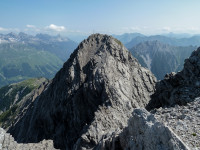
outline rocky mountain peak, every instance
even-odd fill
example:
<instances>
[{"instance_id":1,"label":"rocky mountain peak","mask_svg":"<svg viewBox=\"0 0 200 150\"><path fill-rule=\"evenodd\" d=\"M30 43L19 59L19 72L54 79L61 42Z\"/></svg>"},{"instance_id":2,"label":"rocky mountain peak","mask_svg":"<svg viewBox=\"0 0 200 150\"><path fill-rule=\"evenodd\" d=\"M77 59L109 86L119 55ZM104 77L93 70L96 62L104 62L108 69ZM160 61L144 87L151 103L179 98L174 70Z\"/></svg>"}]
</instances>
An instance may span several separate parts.
<instances>
[{"instance_id":1,"label":"rocky mountain peak","mask_svg":"<svg viewBox=\"0 0 200 150\"><path fill-rule=\"evenodd\" d=\"M18 35L18 37L22 40L27 40L31 38L32 38L34 37L23 32L20 32Z\"/></svg>"},{"instance_id":2,"label":"rocky mountain peak","mask_svg":"<svg viewBox=\"0 0 200 150\"><path fill-rule=\"evenodd\" d=\"M16 34L12 32L11 32L7 34L8 37L15 38L17 37L17 34Z\"/></svg>"},{"instance_id":3,"label":"rocky mountain peak","mask_svg":"<svg viewBox=\"0 0 200 150\"><path fill-rule=\"evenodd\" d=\"M149 101L151 94L153 94L155 89L154 87L156 79L150 71L142 67L126 48L121 43L121 42L108 35L97 34L93 34L81 43L56 75L52 82L44 90L41 95L31 102L26 112L19 115L20 117L16 123L11 127L9 131L18 142L38 142L44 139L53 139L56 148L65 149L79 149L83 148L90 149L94 148L104 137L111 135L114 131L120 132L127 123L128 119L131 115L134 108L145 107Z\"/></svg>"},{"instance_id":4,"label":"rocky mountain peak","mask_svg":"<svg viewBox=\"0 0 200 150\"><path fill-rule=\"evenodd\" d=\"M41 39L50 39L51 37L51 36L47 34L39 33L38 35L37 33L35 37Z\"/></svg>"}]
</instances>

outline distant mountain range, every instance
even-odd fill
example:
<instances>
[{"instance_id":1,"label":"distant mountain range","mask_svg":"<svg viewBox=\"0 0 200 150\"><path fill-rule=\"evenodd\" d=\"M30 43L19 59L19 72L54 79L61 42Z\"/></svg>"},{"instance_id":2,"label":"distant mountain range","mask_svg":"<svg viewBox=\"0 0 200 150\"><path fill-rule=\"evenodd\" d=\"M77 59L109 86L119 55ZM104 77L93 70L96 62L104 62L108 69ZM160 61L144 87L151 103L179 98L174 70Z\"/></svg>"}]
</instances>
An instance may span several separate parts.
<instances>
[{"instance_id":1,"label":"distant mountain range","mask_svg":"<svg viewBox=\"0 0 200 150\"><path fill-rule=\"evenodd\" d=\"M169 44L175 46L191 46L189 45L196 46L200 46L200 36L196 35L198 36L194 36L187 38L179 38L169 37L161 35L155 35L153 36L138 36L134 38L129 42L125 43L125 45L127 48L131 48L136 45L142 42L149 41L156 41L156 40L161 42L164 43Z\"/></svg>"},{"instance_id":2,"label":"distant mountain range","mask_svg":"<svg viewBox=\"0 0 200 150\"><path fill-rule=\"evenodd\" d=\"M189 45L196 46L200 46L200 35L196 34L198 35L183 34L179 34L171 33L159 35L153 35L149 36L138 33L125 33L121 35L112 35L116 38L122 42L127 48L131 48L136 45L142 42L149 41L156 41L156 40L166 44L169 44L175 46L191 46Z\"/></svg>"},{"instance_id":3,"label":"distant mountain range","mask_svg":"<svg viewBox=\"0 0 200 150\"><path fill-rule=\"evenodd\" d=\"M119 40L124 44L126 44L132 41L134 38L139 37L145 37L145 35L138 33L125 33L121 35L113 35L113 37L117 38Z\"/></svg>"},{"instance_id":4,"label":"distant mountain range","mask_svg":"<svg viewBox=\"0 0 200 150\"><path fill-rule=\"evenodd\" d=\"M143 67L146 67L152 71L157 78L158 80L163 79L166 73L174 72L178 72L179 71L183 68L184 60L190 56L192 51L196 49L200 44L200 35L195 35L193 36L189 34L177 34L171 33L160 35L156 35L148 36L138 33L124 33L126 34L118 35L113 35L118 39L122 41L122 42L131 52L138 60Z\"/></svg>"},{"instance_id":5,"label":"distant mountain range","mask_svg":"<svg viewBox=\"0 0 200 150\"><path fill-rule=\"evenodd\" d=\"M4 86L4 85L24 80L29 78L42 76L48 78L52 78L55 74L62 66L63 62L65 62L76 47L78 43L76 43L71 40L67 38L61 37L60 35L56 36L52 36L45 34L38 34L34 36L23 33L16 34L14 33L10 33L8 34L0 34L0 87Z\"/></svg>"},{"instance_id":6,"label":"distant mountain range","mask_svg":"<svg viewBox=\"0 0 200 150\"><path fill-rule=\"evenodd\" d=\"M35 36L30 35L20 32L19 34L11 33L4 35L5 34L0 34L0 44L18 44L27 45L35 48L40 51L47 51L54 54L64 61L66 61L69 57L70 53L71 54L78 44L75 42L66 37L63 37L59 35L55 36L51 36L47 34L38 34Z\"/></svg>"},{"instance_id":7,"label":"distant mountain range","mask_svg":"<svg viewBox=\"0 0 200 150\"><path fill-rule=\"evenodd\" d=\"M173 72L177 72L181 70L182 70L184 62L185 59L191 55L192 51L193 51L198 47L192 46L184 46L186 47L178 46L170 46L172 45L162 43L158 41L147 41L139 44L130 49L130 50L134 57L136 57L142 66L147 68L152 71L152 72L159 80L164 78L164 76L168 73Z\"/></svg>"},{"instance_id":8,"label":"distant mountain range","mask_svg":"<svg viewBox=\"0 0 200 150\"><path fill-rule=\"evenodd\" d=\"M34 36L26 34L22 32L18 34L13 33L5 34L0 34L0 87L5 85L24 80L29 78L38 77L42 76L48 78L53 78L56 72L61 68L63 63L68 59L70 55L77 46L77 43L73 41L66 37L63 37L59 35L55 36L51 36L47 34L38 34ZM172 33L164 35L160 35L148 36L138 33L127 33L120 35L112 35L121 41L132 53L139 61L143 66L149 68L155 75L159 79L163 79L164 75L173 71L177 72L182 69L184 60L186 58L190 55L192 50L196 49L196 46L200 45L200 35L193 36L186 34L174 34Z\"/></svg>"}]
</instances>

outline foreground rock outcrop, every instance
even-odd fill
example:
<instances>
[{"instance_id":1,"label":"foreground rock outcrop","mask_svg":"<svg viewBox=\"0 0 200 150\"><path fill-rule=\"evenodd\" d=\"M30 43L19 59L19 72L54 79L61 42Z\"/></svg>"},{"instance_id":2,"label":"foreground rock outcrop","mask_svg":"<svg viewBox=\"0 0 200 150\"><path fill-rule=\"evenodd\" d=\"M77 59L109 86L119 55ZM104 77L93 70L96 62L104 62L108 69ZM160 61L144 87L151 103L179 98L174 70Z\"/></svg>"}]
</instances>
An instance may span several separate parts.
<instances>
[{"instance_id":1,"label":"foreground rock outcrop","mask_svg":"<svg viewBox=\"0 0 200 150\"><path fill-rule=\"evenodd\" d=\"M189 149L182 141L171 129L160 122L154 117L154 115L148 112L144 109L135 109L132 114L131 118L129 119L128 126L125 128L123 130L120 134L115 133L111 136L106 139L102 140L100 144L95 148L100 150L104 149L115 150L117 149L122 150L128 150L126 149L135 150L189 150Z\"/></svg>"},{"instance_id":2,"label":"foreground rock outcrop","mask_svg":"<svg viewBox=\"0 0 200 150\"><path fill-rule=\"evenodd\" d=\"M153 94L152 99L146 108L149 110L156 108L167 106L175 106L176 104L181 105L185 105L189 102L190 102L194 101L196 97L200 97L200 48L197 49L197 50L193 52L189 58L185 60L185 62L183 70L177 73L178 74L172 73L166 75L164 80L162 80L156 84L156 91L154 95Z\"/></svg>"},{"instance_id":3,"label":"foreground rock outcrop","mask_svg":"<svg viewBox=\"0 0 200 150\"><path fill-rule=\"evenodd\" d=\"M53 146L53 141L51 140L44 140L38 143L21 144L18 144L11 135L7 133L1 128L0 129L0 150L56 150Z\"/></svg>"},{"instance_id":4,"label":"foreground rock outcrop","mask_svg":"<svg viewBox=\"0 0 200 150\"><path fill-rule=\"evenodd\" d=\"M122 130L127 124L129 118L130 118L134 108L144 107L148 104L150 97L154 92L156 79L149 70L143 68L124 46L117 40L110 36L98 34L94 34L80 44L60 71L56 75L52 82L46 86L42 93L27 106L25 111L19 115L17 122L8 130L18 142L38 142L44 139L52 139L56 148L65 149L93 149L103 139L113 134L114 132Z\"/></svg>"}]
</instances>

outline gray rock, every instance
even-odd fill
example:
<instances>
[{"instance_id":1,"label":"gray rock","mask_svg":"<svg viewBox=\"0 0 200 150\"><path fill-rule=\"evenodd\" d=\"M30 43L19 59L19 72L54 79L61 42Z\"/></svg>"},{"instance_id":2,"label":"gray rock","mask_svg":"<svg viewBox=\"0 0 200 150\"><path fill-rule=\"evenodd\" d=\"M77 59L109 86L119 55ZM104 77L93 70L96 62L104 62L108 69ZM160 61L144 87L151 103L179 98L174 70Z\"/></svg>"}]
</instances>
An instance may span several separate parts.
<instances>
[{"instance_id":1,"label":"gray rock","mask_svg":"<svg viewBox=\"0 0 200 150\"><path fill-rule=\"evenodd\" d=\"M53 146L53 141L51 140L44 140L39 143L34 143L22 144L18 144L11 135L7 133L1 128L0 129L0 150L56 150Z\"/></svg>"},{"instance_id":2,"label":"gray rock","mask_svg":"<svg viewBox=\"0 0 200 150\"><path fill-rule=\"evenodd\" d=\"M169 116L170 117L166 117L165 111L170 109L172 108L167 108L165 109L161 108L150 111L153 112L158 120L162 122L172 129L174 133L176 133L182 140L186 145L192 149L200 149L200 132L199 134L200 128L200 117L198 117L198 111L200 108L200 98L196 98L193 102L188 103L184 106L180 106L177 108L173 108L173 118L171 117L172 115L172 113L168 114Z\"/></svg>"},{"instance_id":3,"label":"gray rock","mask_svg":"<svg viewBox=\"0 0 200 150\"><path fill-rule=\"evenodd\" d=\"M28 106L25 113L23 113L16 123L8 130L15 138L19 142L38 142L44 139L52 139L56 148L67 149L93 149L102 139L104 137L111 134L117 130L120 130L127 126L127 122L134 108L143 107L149 102L151 93L154 93L156 79L149 70L143 68L124 46L117 40L110 36L98 34L94 34L80 44L60 71L56 75L51 84L45 88L41 95L40 95L32 102Z\"/></svg>"},{"instance_id":4,"label":"gray rock","mask_svg":"<svg viewBox=\"0 0 200 150\"><path fill-rule=\"evenodd\" d=\"M147 106L146 108L149 110L154 109L152 108L157 108L165 106L173 106L177 104L180 105L186 105L187 103L195 100L195 98L200 96L200 87L199 89L200 81L200 48L199 48L191 54L190 58L185 60L185 62L184 67L182 71L177 73L178 74L172 73L166 75L164 80L159 81L156 85L156 92L154 93L150 102Z\"/></svg>"},{"instance_id":5,"label":"gray rock","mask_svg":"<svg viewBox=\"0 0 200 150\"><path fill-rule=\"evenodd\" d=\"M112 134L112 136L108 137L106 138L108 139L102 139L100 144L95 148L98 150L104 150L102 149L111 150L119 149L122 150L189 150L189 149L182 141L171 129L160 122L151 114L144 109L135 109L132 114L131 118L129 120L128 125L120 134L116 135L117 133Z\"/></svg>"}]
</instances>

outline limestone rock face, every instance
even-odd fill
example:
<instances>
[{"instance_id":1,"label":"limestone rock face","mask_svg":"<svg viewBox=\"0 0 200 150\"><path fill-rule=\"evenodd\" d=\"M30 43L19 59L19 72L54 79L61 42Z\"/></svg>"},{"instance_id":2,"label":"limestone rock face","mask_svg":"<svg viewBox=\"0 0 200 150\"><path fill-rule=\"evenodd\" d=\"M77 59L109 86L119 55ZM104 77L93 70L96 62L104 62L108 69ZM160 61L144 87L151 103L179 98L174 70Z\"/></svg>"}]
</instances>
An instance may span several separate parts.
<instances>
[{"instance_id":1,"label":"limestone rock face","mask_svg":"<svg viewBox=\"0 0 200 150\"><path fill-rule=\"evenodd\" d=\"M195 98L200 96L200 48L197 49L197 50L193 52L189 58L185 60L185 62L184 67L182 71L177 73L178 74L172 73L166 75L164 80L159 81L156 85L156 91L154 95L153 94L152 99L146 108L149 110L155 108L157 108L165 106L173 106L176 104L181 105L185 105L189 102L193 101Z\"/></svg>"},{"instance_id":2,"label":"limestone rock face","mask_svg":"<svg viewBox=\"0 0 200 150\"><path fill-rule=\"evenodd\" d=\"M0 150L56 150L53 146L53 141L51 140L44 140L39 143L34 143L22 144L18 144L11 135L7 133L1 128L0 129Z\"/></svg>"},{"instance_id":3,"label":"limestone rock face","mask_svg":"<svg viewBox=\"0 0 200 150\"><path fill-rule=\"evenodd\" d=\"M9 131L15 138L19 142L38 142L44 139L53 139L56 148L67 149L91 149L95 147L103 137L112 133L117 130L120 130L127 125L127 121L131 114L134 108L143 107L149 102L151 93L154 93L156 79L149 70L143 68L124 46L117 40L110 36L98 34L94 34L82 42L80 44L71 56L69 60L64 64L62 69L58 72L52 82L42 93L36 100L31 103L27 109L26 113L22 115L18 122L11 127Z\"/></svg>"},{"instance_id":4,"label":"limestone rock face","mask_svg":"<svg viewBox=\"0 0 200 150\"><path fill-rule=\"evenodd\" d=\"M133 112L131 117L128 122L128 126L122 130L124 131L117 135L117 132L112 134L113 135L102 140L98 146L97 145L96 149L101 150L105 149L108 150L117 150L115 149L124 150L128 150L126 149L135 150L189 150L189 149L179 138L171 129L160 122L155 118L153 114L151 114L144 109L135 109Z\"/></svg>"}]
</instances>

